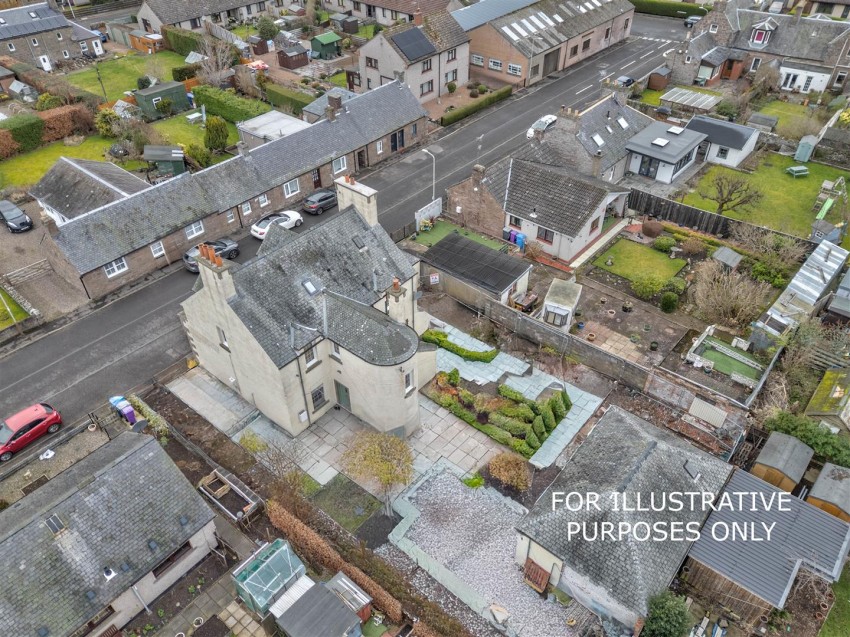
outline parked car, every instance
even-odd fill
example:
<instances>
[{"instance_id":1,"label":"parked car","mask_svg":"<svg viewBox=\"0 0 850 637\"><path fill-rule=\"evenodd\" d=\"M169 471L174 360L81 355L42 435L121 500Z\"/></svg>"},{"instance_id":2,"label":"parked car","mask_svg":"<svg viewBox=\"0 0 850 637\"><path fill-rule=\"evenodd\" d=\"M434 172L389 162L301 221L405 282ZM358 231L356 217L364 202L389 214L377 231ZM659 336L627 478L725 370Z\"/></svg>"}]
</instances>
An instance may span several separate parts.
<instances>
[{"instance_id":1,"label":"parked car","mask_svg":"<svg viewBox=\"0 0 850 637\"><path fill-rule=\"evenodd\" d=\"M19 208L8 200L2 200L0 203L0 219L5 225L10 233L24 232L32 229L33 226L32 219Z\"/></svg>"},{"instance_id":2,"label":"parked car","mask_svg":"<svg viewBox=\"0 0 850 637\"><path fill-rule=\"evenodd\" d=\"M250 232L253 237L260 239L264 239L271 224L276 224L288 229L300 226L303 222L303 218L297 211L281 211L273 213L262 218L252 225Z\"/></svg>"},{"instance_id":3,"label":"parked car","mask_svg":"<svg viewBox=\"0 0 850 637\"><path fill-rule=\"evenodd\" d=\"M331 190L323 190L316 190L304 200L303 207L303 211L316 215L321 215L324 211L333 207L337 204L337 197L335 192Z\"/></svg>"},{"instance_id":4,"label":"parked car","mask_svg":"<svg viewBox=\"0 0 850 637\"><path fill-rule=\"evenodd\" d=\"M545 131L556 123L557 119L557 115L546 115L537 120L527 132L527 139L530 139L534 137L534 132L536 129Z\"/></svg>"},{"instance_id":5,"label":"parked car","mask_svg":"<svg viewBox=\"0 0 850 637\"><path fill-rule=\"evenodd\" d=\"M624 87L629 87L635 83L635 79L629 76L624 75L619 77L615 81L617 85Z\"/></svg>"},{"instance_id":6,"label":"parked car","mask_svg":"<svg viewBox=\"0 0 850 637\"><path fill-rule=\"evenodd\" d=\"M16 452L17 453L36 440L47 433L54 433L59 430L62 424L61 414L48 404L40 403L29 407L9 417L0 424L0 462L8 462Z\"/></svg>"},{"instance_id":7,"label":"parked car","mask_svg":"<svg viewBox=\"0 0 850 637\"><path fill-rule=\"evenodd\" d=\"M701 16L689 16L684 19L684 26L687 28L692 28L697 22L701 20Z\"/></svg>"},{"instance_id":8,"label":"parked car","mask_svg":"<svg viewBox=\"0 0 850 637\"><path fill-rule=\"evenodd\" d=\"M236 258L239 254L239 246L235 241L226 238L224 239L203 242L206 245L212 246L215 250L215 254L231 260ZM184 267L189 271L195 273L199 273L199 267L197 260L200 251L198 245L184 252L183 259Z\"/></svg>"},{"instance_id":9,"label":"parked car","mask_svg":"<svg viewBox=\"0 0 850 637\"><path fill-rule=\"evenodd\" d=\"M99 30L95 29L90 30L101 39L99 40L103 43L107 43L108 39L107 35Z\"/></svg>"}]
</instances>

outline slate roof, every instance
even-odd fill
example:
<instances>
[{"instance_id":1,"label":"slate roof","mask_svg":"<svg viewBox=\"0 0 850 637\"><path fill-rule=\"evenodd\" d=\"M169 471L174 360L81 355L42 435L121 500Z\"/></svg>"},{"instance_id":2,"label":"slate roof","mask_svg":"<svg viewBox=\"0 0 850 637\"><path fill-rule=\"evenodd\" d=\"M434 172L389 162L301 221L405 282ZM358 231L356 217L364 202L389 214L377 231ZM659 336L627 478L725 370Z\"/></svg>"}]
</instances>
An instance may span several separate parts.
<instances>
[{"instance_id":1,"label":"slate roof","mask_svg":"<svg viewBox=\"0 0 850 637\"><path fill-rule=\"evenodd\" d=\"M739 9L737 15L739 29L729 46L749 51L754 55L762 53L784 56L799 60L823 62L827 60L838 39L850 32L850 24L841 21L823 20L808 18L801 18L787 14L767 14L763 12ZM763 47L753 46L749 42L753 26L769 17L777 26L771 33L768 43Z\"/></svg>"},{"instance_id":2,"label":"slate roof","mask_svg":"<svg viewBox=\"0 0 850 637\"><path fill-rule=\"evenodd\" d=\"M568 539L567 520L592 525L601 521L613 522L616 528L620 521L635 524L639 522L702 522L708 513L698 507L694 512L687 506L683 511L633 512L613 511L611 494L627 494L631 499L639 492L645 503L651 494L660 499L662 493L698 491L716 493L721 489L731 470L730 465L696 448L677 436L615 406L611 406L567 463L563 470L517 527L519 531L564 561L565 565L604 590L616 601L641 616L647 616L647 598L667 588L688 551L689 542L640 542L629 539L621 541ZM551 506L553 491L595 492L599 494L600 512L593 509L571 512ZM699 473L700 477L696 484L691 475Z\"/></svg>"},{"instance_id":3,"label":"slate roof","mask_svg":"<svg viewBox=\"0 0 850 637\"><path fill-rule=\"evenodd\" d=\"M0 66L0 78L3 78L10 77L14 76L14 72L4 67Z\"/></svg>"},{"instance_id":4,"label":"slate roof","mask_svg":"<svg viewBox=\"0 0 850 637\"><path fill-rule=\"evenodd\" d=\"M850 398L850 370L842 369L830 369L825 371L823 377L811 398L805 410L806 415L818 416L823 415L836 415L841 413Z\"/></svg>"},{"instance_id":5,"label":"slate roof","mask_svg":"<svg viewBox=\"0 0 850 637\"><path fill-rule=\"evenodd\" d=\"M469 37L452 16L447 11L440 11L429 16L424 17L422 26L418 26L411 22L407 22L390 28L380 34L402 59L408 65L430 57L436 54L459 46L470 41ZM429 43L435 48L437 52L429 52L411 59L395 41L393 37L413 29L418 29Z\"/></svg>"},{"instance_id":6,"label":"slate roof","mask_svg":"<svg viewBox=\"0 0 850 637\"><path fill-rule=\"evenodd\" d=\"M352 611L331 591L323 585L319 584L311 587L287 610L275 621L288 637L317 637L318 635L341 636L347 635L349 630L360 623L359 617Z\"/></svg>"},{"instance_id":7,"label":"slate roof","mask_svg":"<svg viewBox=\"0 0 850 637\"><path fill-rule=\"evenodd\" d=\"M816 498L833 504L846 513L850 514L850 469L829 463L825 463L809 494L808 498Z\"/></svg>"},{"instance_id":8,"label":"slate roof","mask_svg":"<svg viewBox=\"0 0 850 637\"><path fill-rule=\"evenodd\" d=\"M798 498L790 497L784 507L791 511L779 511L777 505L767 511L760 505L757 511L749 511L747 507L712 511L699 538L690 549L689 556L777 608L783 608L800 567L811 570L829 581L838 580L850 545L850 525ZM733 524L754 523L761 529L763 524L774 524L770 542L752 542L720 541L713 538L710 529L717 523ZM783 491L749 473L736 468L725 489L729 493L762 493L766 499Z\"/></svg>"},{"instance_id":9,"label":"slate roof","mask_svg":"<svg viewBox=\"0 0 850 637\"><path fill-rule=\"evenodd\" d=\"M89 29L75 22L68 22L72 28L72 41L77 42L85 40L89 40L95 38L99 39L99 36Z\"/></svg>"},{"instance_id":10,"label":"slate roof","mask_svg":"<svg viewBox=\"0 0 850 637\"><path fill-rule=\"evenodd\" d=\"M30 194L68 219L74 218L105 205L122 199L152 187L146 181L110 162L96 161L61 157L32 189Z\"/></svg>"},{"instance_id":11,"label":"slate roof","mask_svg":"<svg viewBox=\"0 0 850 637\"><path fill-rule=\"evenodd\" d=\"M812 448L793 436L775 431L770 434L767 441L756 459L756 463L775 469L792 479L795 483L800 481L805 473L814 454Z\"/></svg>"},{"instance_id":12,"label":"slate roof","mask_svg":"<svg viewBox=\"0 0 850 637\"><path fill-rule=\"evenodd\" d=\"M438 11L445 10L449 3L449 0L375 0L370 3L377 7L385 8L389 10L393 10L412 16L414 15L417 8L422 12L423 16L427 16Z\"/></svg>"},{"instance_id":13,"label":"slate roof","mask_svg":"<svg viewBox=\"0 0 850 637\"><path fill-rule=\"evenodd\" d=\"M474 241L457 233L450 233L422 255L422 260L450 275L495 294L500 295L532 268L531 264L517 258Z\"/></svg>"},{"instance_id":14,"label":"slate roof","mask_svg":"<svg viewBox=\"0 0 850 637\"><path fill-rule=\"evenodd\" d=\"M328 104L328 96L332 95L339 96L345 105L349 100L358 96L358 94L339 87L335 87L312 102L303 108L301 112L306 112L316 116L324 116L326 108Z\"/></svg>"},{"instance_id":15,"label":"slate roof","mask_svg":"<svg viewBox=\"0 0 850 637\"><path fill-rule=\"evenodd\" d=\"M145 0L143 4L148 6L160 20L164 24L173 24L186 21L206 15L210 15L245 6L256 2L256 0Z\"/></svg>"},{"instance_id":16,"label":"slate roof","mask_svg":"<svg viewBox=\"0 0 850 637\"><path fill-rule=\"evenodd\" d=\"M113 203L60 228L55 241L79 273L86 273L142 247L211 214L228 210L252 198L359 148L427 115L427 112L404 84L394 81L345 102L347 107L333 122L324 119L303 130L253 149L245 156L238 156L196 173L185 173L126 199Z\"/></svg>"},{"instance_id":17,"label":"slate roof","mask_svg":"<svg viewBox=\"0 0 850 637\"><path fill-rule=\"evenodd\" d=\"M753 135L758 135L757 129L702 115L696 115L686 125L687 129L707 134L707 141L725 147L741 150Z\"/></svg>"},{"instance_id":18,"label":"slate roof","mask_svg":"<svg viewBox=\"0 0 850 637\"><path fill-rule=\"evenodd\" d=\"M5 635L33 636L44 626L52 637L69 635L164 560L215 517L212 510L174 464L154 437L125 432L74 464L34 492L15 503L0 514L0 569L16 577L4 577L0 586L0 624ZM66 528L55 537L44 521L54 514ZM116 574L109 581L104 577L103 568L108 567ZM151 539L157 544L153 551L148 545Z\"/></svg>"},{"instance_id":19,"label":"slate roof","mask_svg":"<svg viewBox=\"0 0 850 637\"><path fill-rule=\"evenodd\" d=\"M412 329L396 322L371 306L391 287L394 276L405 282L415 274L412 264L380 226L370 227L352 206L305 233L294 233L273 225L256 258L231 271L236 292L227 302L279 369L296 358L296 352L323 335L367 362L377 365L393 365L408 360L417 351L418 337ZM311 295L303 284L309 281L318 293ZM367 249L362 250L353 242L356 236ZM294 348L290 338L290 326L294 326ZM269 290L281 290L280 294L269 294ZM324 323L325 313L327 317L327 330Z\"/></svg>"},{"instance_id":20,"label":"slate roof","mask_svg":"<svg viewBox=\"0 0 850 637\"><path fill-rule=\"evenodd\" d=\"M658 121L652 124L636 135L626 144L626 150L655 158L668 163L674 164L702 142L706 138L705 134L686 129L677 134L669 132L672 126L665 122ZM657 139L667 140L666 144L662 146L652 143Z\"/></svg>"},{"instance_id":21,"label":"slate roof","mask_svg":"<svg viewBox=\"0 0 850 637\"><path fill-rule=\"evenodd\" d=\"M0 40L5 40L42 32L56 30L70 26L64 15L49 7L47 3L40 3L16 7L0 11L0 17L6 22L0 26ZM38 17L34 19L30 16L30 12L34 12Z\"/></svg>"}]
</instances>

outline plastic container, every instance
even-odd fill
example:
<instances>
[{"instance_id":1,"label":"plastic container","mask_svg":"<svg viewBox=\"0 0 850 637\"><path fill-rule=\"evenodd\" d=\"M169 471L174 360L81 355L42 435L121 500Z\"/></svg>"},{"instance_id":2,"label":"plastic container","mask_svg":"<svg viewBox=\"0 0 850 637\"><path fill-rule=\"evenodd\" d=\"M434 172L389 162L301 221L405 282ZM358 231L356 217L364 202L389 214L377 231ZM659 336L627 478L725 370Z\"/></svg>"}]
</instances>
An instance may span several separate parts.
<instances>
[{"instance_id":1,"label":"plastic container","mask_svg":"<svg viewBox=\"0 0 850 637\"><path fill-rule=\"evenodd\" d=\"M511 230L509 234L509 241L512 243L516 243L516 238L517 234L518 234L516 230Z\"/></svg>"},{"instance_id":2,"label":"plastic container","mask_svg":"<svg viewBox=\"0 0 850 637\"><path fill-rule=\"evenodd\" d=\"M510 240L511 233L511 229L507 227L503 228L503 234L502 236L503 240L508 241Z\"/></svg>"},{"instance_id":3,"label":"plastic container","mask_svg":"<svg viewBox=\"0 0 850 637\"><path fill-rule=\"evenodd\" d=\"M526 241L526 235L522 233L518 233L516 236L516 243L521 250L524 250Z\"/></svg>"}]
</instances>

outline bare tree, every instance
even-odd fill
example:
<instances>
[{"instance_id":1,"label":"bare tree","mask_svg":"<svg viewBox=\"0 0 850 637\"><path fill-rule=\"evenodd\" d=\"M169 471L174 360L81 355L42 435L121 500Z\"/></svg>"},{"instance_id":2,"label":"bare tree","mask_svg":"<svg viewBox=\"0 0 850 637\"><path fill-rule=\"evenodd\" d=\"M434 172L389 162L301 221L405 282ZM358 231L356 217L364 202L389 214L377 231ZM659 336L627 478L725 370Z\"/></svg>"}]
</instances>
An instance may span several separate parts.
<instances>
[{"instance_id":1,"label":"bare tree","mask_svg":"<svg viewBox=\"0 0 850 637\"><path fill-rule=\"evenodd\" d=\"M711 189L705 192L700 191L700 196L717 204L716 213L721 215L725 212L730 211L746 212L750 207L761 202L763 195L758 189L753 186L745 175L725 171L716 173L711 181Z\"/></svg>"},{"instance_id":2,"label":"bare tree","mask_svg":"<svg viewBox=\"0 0 850 637\"><path fill-rule=\"evenodd\" d=\"M198 51L204 58L200 61L197 75L202 82L217 87L222 84L228 71L232 65L234 56L232 47L229 43L206 35L203 39Z\"/></svg>"},{"instance_id":3,"label":"bare tree","mask_svg":"<svg viewBox=\"0 0 850 637\"><path fill-rule=\"evenodd\" d=\"M762 390L759 395L758 400L752 412L756 422L760 425L766 420L775 416L780 412L790 410L790 402L788 386L788 382L784 374L778 370L774 370L769 376Z\"/></svg>"},{"instance_id":4,"label":"bare tree","mask_svg":"<svg viewBox=\"0 0 850 637\"><path fill-rule=\"evenodd\" d=\"M731 237L744 249L758 256L759 260L781 270L785 270L801 262L807 251L805 244L791 236L783 235L748 224L736 224L731 229Z\"/></svg>"},{"instance_id":5,"label":"bare tree","mask_svg":"<svg viewBox=\"0 0 850 637\"><path fill-rule=\"evenodd\" d=\"M762 64L756 72L754 77L751 91L753 99L761 99L770 93L778 90L781 77L778 69L770 64Z\"/></svg>"},{"instance_id":6,"label":"bare tree","mask_svg":"<svg viewBox=\"0 0 850 637\"><path fill-rule=\"evenodd\" d=\"M270 472L278 484L300 494L303 490L303 472L301 465L309 455L309 451L296 439L288 440L283 443L269 442L250 430L246 430L240 437L239 441L240 445L257 458Z\"/></svg>"},{"instance_id":7,"label":"bare tree","mask_svg":"<svg viewBox=\"0 0 850 637\"><path fill-rule=\"evenodd\" d=\"M718 261L710 260L702 263L696 268L694 284L691 288L694 302L699 312L707 322L718 323L733 327L745 325L757 317L769 297L771 288L769 284L755 280L744 274L726 269Z\"/></svg>"},{"instance_id":8,"label":"bare tree","mask_svg":"<svg viewBox=\"0 0 850 637\"><path fill-rule=\"evenodd\" d=\"M146 75L155 78L160 82L165 81L166 77L166 73L165 66L160 55L156 54L153 54L146 57L145 68Z\"/></svg>"},{"instance_id":9,"label":"bare tree","mask_svg":"<svg viewBox=\"0 0 850 637\"><path fill-rule=\"evenodd\" d=\"M407 442L393 435L375 432L363 432L357 436L352 445L343 455L342 460L347 472L359 479L376 481L384 499L387 516L392 516L391 496L396 487L408 483L413 477L413 455Z\"/></svg>"}]
</instances>

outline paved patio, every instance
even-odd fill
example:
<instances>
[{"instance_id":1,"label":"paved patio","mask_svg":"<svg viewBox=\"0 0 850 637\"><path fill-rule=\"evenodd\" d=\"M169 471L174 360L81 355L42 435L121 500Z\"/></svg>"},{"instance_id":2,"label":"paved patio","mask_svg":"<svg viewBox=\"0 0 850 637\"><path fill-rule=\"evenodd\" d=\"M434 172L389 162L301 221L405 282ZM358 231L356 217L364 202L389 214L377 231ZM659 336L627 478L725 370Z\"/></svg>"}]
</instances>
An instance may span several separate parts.
<instances>
[{"instance_id":1,"label":"paved patio","mask_svg":"<svg viewBox=\"0 0 850 637\"><path fill-rule=\"evenodd\" d=\"M253 413L257 412L256 408L201 367L196 367L167 384L168 389L223 433L230 435L241 428L241 424Z\"/></svg>"}]
</instances>

